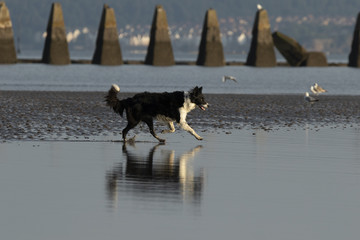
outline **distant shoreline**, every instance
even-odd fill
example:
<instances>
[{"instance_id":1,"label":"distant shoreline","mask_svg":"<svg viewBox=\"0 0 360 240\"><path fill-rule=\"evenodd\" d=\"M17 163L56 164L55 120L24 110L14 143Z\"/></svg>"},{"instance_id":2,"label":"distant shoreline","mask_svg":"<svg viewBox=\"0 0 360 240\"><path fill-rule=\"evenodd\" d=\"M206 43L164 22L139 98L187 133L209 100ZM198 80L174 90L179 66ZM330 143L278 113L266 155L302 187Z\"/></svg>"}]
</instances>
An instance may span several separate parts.
<instances>
[{"instance_id":1,"label":"distant shoreline","mask_svg":"<svg viewBox=\"0 0 360 240\"><path fill-rule=\"evenodd\" d=\"M17 63L24 64L38 64L42 63L42 59L17 59ZM146 61L142 60L124 60L123 63L125 65L144 65ZM91 64L91 60L83 59L80 60L76 59L72 59L70 64ZM185 65L194 66L196 65L196 61L175 61L175 66L178 65ZM225 63L225 66L245 66L245 62L230 61ZM347 67L349 63L344 63L330 62L332 63L328 63L328 67ZM291 67L288 63L284 62L277 62L277 66L286 67Z\"/></svg>"}]
</instances>

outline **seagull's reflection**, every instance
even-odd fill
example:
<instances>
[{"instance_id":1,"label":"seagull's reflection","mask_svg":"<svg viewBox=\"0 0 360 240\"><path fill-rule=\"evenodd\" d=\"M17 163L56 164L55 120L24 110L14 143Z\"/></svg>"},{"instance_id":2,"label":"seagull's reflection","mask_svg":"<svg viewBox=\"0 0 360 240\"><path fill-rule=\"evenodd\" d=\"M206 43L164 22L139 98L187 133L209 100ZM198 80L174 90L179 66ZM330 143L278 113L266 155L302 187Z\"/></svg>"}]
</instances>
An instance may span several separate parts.
<instances>
[{"instance_id":1,"label":"seagull's reflection","mask_svg":"<svg viewBox=\"0 0 360 240\"><path fill-rule=\"evenodd\" d=\"M176 157L175 151L166 149L164 144L159 144L154 146L145 154L141 154L142 148L138 150L134 144L124 144L122 150L126 160L114 166L111 170L106 173L107 194L111 207L117 207L118 195L123 193L134 195L140 199L148 199L156 198L171 199L172 201L189 202L193 204L200 204L201 196L204 183L204 176L203 169L195 168L193 159L203 146L198 146Z\"/></svg>"}]
</instances>

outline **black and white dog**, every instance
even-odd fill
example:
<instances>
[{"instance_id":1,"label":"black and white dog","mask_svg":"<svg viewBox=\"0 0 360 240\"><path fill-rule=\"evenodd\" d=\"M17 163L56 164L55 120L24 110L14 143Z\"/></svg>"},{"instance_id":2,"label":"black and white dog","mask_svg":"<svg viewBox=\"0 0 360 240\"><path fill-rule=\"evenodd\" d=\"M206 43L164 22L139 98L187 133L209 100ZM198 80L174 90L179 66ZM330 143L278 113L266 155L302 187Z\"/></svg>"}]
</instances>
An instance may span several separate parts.
<instances>
[{"instance_id":1,"label":"black and white dog","mask_svg":"<svg viewBox=\"0 0 360 240\"><path fill-rule=\"evenodd\" d=\"M204 111L209 105L204 99L202 92L202 87L194 87L190 92L177 91L169 93L168 92L158 93L154 93L146 92L137 94L130 98L120 100L117 98L117 94L120 90L119 85L113 84L105 98L106 104L111 107L114 111L122 116L124 110L126 111L127 121L128 121L127 125L122 132L123 140L126 141L126 136L129 130L138 125L141 121L146 123L148 126L152 135L161 142L165 142L165 140L157 136L154 130L153 123L153 119L155 118L160 121L167 122L169 129L161 132L166 133L174 132L175 130L173 122L176 121L180 126L182 128L192 134L198 141L203 139L187 124L186 119L187 114L197 106Z\"/></svg>"}]
</instances>

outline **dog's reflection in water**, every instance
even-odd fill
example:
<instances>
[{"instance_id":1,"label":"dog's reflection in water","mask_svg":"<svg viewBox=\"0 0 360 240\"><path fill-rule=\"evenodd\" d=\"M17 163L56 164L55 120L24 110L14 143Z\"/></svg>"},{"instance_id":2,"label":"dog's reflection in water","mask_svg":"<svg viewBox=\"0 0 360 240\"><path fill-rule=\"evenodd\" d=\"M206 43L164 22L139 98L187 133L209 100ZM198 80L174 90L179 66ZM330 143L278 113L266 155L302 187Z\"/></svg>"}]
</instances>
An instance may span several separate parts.
<instances>
[{"instance_id":1,"label":"dog's reflection in water","mask_svg":"<svg viewBox=\"0 0 360 240\"><path fill-rule=\"evenodd\" d=\"M198 146L178 156L177 157L174 150L163 149L166 145L159 144L152 147L147 154L140 155L136 148L135 144L124 144L122 150L123 153L126 158L126 161L119 163L106 173L106 182L108 199L114 208L117 204L119 194L123 195L124 193L133 195L137 197L151 201L152 198L157 198L172 199L172 201L189 202L196 204L200 203L204 182L204 170L194 167L194 158L198 152L202 149L202 146Z\"/></svg>"}]
</instances>

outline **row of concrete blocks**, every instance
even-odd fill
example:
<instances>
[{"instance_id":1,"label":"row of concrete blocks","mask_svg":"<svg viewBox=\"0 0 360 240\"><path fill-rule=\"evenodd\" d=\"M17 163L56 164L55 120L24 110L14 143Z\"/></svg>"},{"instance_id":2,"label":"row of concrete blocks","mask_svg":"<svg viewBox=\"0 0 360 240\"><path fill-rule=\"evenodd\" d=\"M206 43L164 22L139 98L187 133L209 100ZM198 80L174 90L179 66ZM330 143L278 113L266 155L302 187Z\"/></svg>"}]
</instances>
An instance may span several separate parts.
<instances>
[{"instance_id":1,"label":"row of concrete blocks","mask_svg":"<svg viewBox=\"0 0 360 240\"><path fill-rule=\"evenodd\" d=\"M252 32L253 36L249 53L247 58L246 65L262 67L269 67L276 66L276 61L274 45L284 57L290 66L328 66L325 54L321 52L308 52L295 40L279 32L275 32L271 35L270 24L268 18L267 11L263 9L259 9L256 14L255 20ZM121 49L119 42L115 15L114 10L105 4L103 9L96 42L96 48L91 62L94 64L107 65L119 65L123 64ZM53 2L47 28L47 34L43 51L42 63L61 65L70 64L70 59L61 5ZM167 66L174 65L175 63L171 42L169 34L166 13L162 6L157 5L155 9L150 35L150 42L145 60L145 64L160 66ZM206 13L202 33L198 56L196 64L204 66L224 66L225 64L223 48L220 35L220 30L215 9L209 9ZM0 63L7 64L17 62L11 21L9 11L4 2L0 2ZM359 13L354 33L353 41L348 66L360 67L360 13Z\"/></svg>"}]
</instances>

